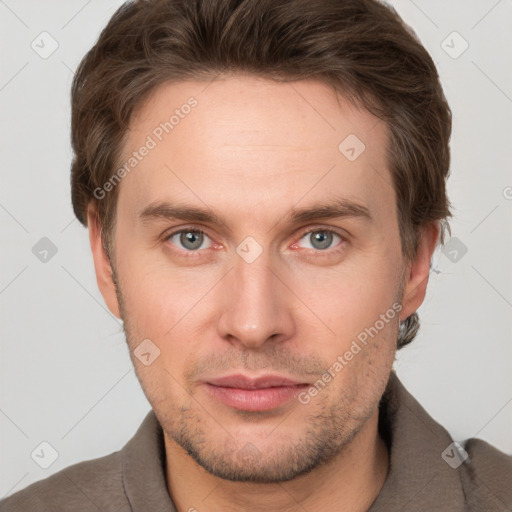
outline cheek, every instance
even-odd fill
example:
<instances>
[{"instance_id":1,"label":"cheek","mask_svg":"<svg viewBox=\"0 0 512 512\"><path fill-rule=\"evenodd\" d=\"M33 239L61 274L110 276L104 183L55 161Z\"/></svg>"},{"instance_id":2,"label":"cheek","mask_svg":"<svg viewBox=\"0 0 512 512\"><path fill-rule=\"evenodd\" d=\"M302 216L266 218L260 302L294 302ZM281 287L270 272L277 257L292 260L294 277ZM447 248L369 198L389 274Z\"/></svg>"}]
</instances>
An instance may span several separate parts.
<instances>
[{"instance_id":1,"label":"cheek","mask_svg":"<svg viewBox=\"0 0 512 512\"><path fill-rule=\"evenodd\" d=\"M377 322L377 330L384 330L380 315L385 315L385 325L397 321L400 305L395 302L399 284L396 269L378 254L371 256L352 257L335 268L319 267L300 265L290 270L287 279L293 286L293 291L305 306L303 315L312 320L307 327L310 331L313 325L317 325L328 335L324 337L328 345L342 351L366 329L372 329ZM329 350L319 346L320 350Z\"/></svg>"},{"instance_id":2,"label":"cheek","mask_svg":"<svg viewBox=\"0 0 512 512\"><path fill-rule=\"evenodd\" d=\"M125 329L134 366L148 398L152 405L167 401L171 396L174 403L183 403L187 400L186 385L182 378L183 368L189 367L196 352L195 348L200 341L197 328L199 309L198 302L205 292L198 287L191 286L190 280L183 277L178 273L171 275L168 271L151 265L139 258L136 267L130 264L130 260L125 258L123 271L119 270L121 286L125 309ZM142 353L142 346L145 352L149 351L154 359L149 365L145 365L136 355Z\"/></svg>"},{"instance_id":3,"label":"cheek","mask_svg":"<svg viewBox=\"0 0 512 512\"><path fill-rule=\"evenodd\" d=\"M118 271L126 306L131 318L136 318L139 323L149 328L154 336L161 337L171 329L187 314L208 290L210 280L206 272L197 268L190 269L171 267L163 258L155 259L141 251L126 255L118 265Z\"/></svg>"},{"instance_id":4,"label":"cheek","mask_svg":"<svg viewBox=\"0 0 512 512\"><path fill-rule=\"evenodd\" d=\"M143 340L148 339L158 348L159 356L151 366L152 370L159 371L160 380L167 383L172 387L175 378L182 384L182 370L193 363L200 350L204 350L204 342L206 330L205 322L212 318L213 296L212 289L218 280L217 274L211 269L197 267L192 269L172 268L166 263L152 261L143 254L135 254L131 257L125 256L118 270L126 313L125 325L132 350ZM138 371L144 379L155 380L155 373L148 375L146 368L142 367Z\"/></svg>"}]
</instances>

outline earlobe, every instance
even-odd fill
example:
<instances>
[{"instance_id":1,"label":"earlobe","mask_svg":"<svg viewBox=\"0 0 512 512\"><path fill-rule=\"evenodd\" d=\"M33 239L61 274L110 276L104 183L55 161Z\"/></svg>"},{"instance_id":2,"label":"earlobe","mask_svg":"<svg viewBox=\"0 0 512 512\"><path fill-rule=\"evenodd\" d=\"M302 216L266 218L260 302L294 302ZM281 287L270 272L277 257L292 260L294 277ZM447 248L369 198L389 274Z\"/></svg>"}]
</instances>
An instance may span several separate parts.
<instances>
[{"instance_id":1,"label":"earlobe","mask_svg":"<svg viewBox=\"0 0 512 512\"><path fill-rule=\"evenodd\" d=\"M400 314L400 320L403 321L415 312L421 305L425 297L430 271L430 266L433 253L436 247L440 230L439 222L432 222L421 228L416 255L408 265L404 286L402 304L403 309Z\"/></svg>"},{"instance_id":2,"label":"earlobe","mask_svg":"<svg viewBox=\"0 0 512 512\"><path fill-rule=\"evenodd\" d=\"M110 260L104 247L101 234L101 230L96 208L91 204L88 205L87 215L90 244L94 262L96 278L98 286L108 308L115 316L121 319L117 297L115 284L113 280Z\"/></svg>"}]
</instances>

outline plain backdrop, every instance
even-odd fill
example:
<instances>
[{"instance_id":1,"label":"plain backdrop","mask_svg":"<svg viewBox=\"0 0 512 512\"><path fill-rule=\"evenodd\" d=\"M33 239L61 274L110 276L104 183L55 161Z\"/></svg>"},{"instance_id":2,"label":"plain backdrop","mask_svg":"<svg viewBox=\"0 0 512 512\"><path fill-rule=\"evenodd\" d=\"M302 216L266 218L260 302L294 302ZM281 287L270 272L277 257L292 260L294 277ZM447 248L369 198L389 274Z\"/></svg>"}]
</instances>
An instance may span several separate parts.
<instances>
[{"instance_id":1,"label":"plain backdrop","mask_svg":"<svg viewBox=\"0 0 512 512\"><path fill-rule=\"evenodd\" d=\"M0 287L1 326L0 469L0 497L6 496L75 462L96 458L120 449L133 434L150 408L134 374L120 323L106 309L96 284L87 232L73 217L70 198L70 86L75 68L121 2L116 0L70 0L66 1L4 0L0 2L0 34L2 49L0 76L1 129L0 168L1 172L0 219L2 241ZM451 245L435 254L426 300L419 311L422 326L416 341L397 355L396 367L399 377L433 417L448 429L456 441L478 436L512 455L512 65L512 2L508 0L398 0L391 3L416 32L436 62L454 117L449 195L454 207ZM56 451L56 460L45 470L36 463L38 450L52 453L46 442ZM47 250L46 261L41 261L41 246Z\"/></svg>"}]
</instances>

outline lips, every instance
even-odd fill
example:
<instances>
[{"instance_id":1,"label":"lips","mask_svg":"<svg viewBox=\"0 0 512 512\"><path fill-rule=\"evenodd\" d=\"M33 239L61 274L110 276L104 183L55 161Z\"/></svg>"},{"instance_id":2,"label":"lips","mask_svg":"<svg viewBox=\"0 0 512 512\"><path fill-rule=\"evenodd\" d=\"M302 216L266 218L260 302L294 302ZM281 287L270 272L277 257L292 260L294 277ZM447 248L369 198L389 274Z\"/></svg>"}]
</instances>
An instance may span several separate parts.
<instances>
[{"instance_id":1,"label":"lips","mask_svg":"<svg viewBox=\"0 0 512 512\"><path fill-rule=\"evenodd\" d=\"M209 379L205 383L206 389L210 396L228 406L235 409L255 412L275 409L285 404L294 398L303 389L310 384L302 382L280 375L267 375L254 378L237 374Z\"/></svg>"},{"instance_id":2,"label":"lips","mask_svg":"<svg viewBox=\"0 0 512 512\"><path fill-rule=\"evenodd\" d=\"M255 378L251 378L243 375L230 375L221 377L208 380L208 383L217 386L231 388L247 389L248 390L262 389L274 387L291 386L303 384L303 382L297 381L283 376L275 375L268 375Z\"/></svg>"}]
</instances>

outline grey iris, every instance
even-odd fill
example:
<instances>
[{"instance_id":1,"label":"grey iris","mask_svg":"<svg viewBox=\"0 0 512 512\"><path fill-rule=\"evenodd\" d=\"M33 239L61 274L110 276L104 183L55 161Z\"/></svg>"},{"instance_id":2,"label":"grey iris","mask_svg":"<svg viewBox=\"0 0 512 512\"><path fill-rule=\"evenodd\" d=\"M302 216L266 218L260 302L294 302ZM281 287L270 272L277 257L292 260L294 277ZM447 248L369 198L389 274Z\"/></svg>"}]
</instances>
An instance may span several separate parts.
<instances>
[{"instance_id":1,"label":"grey iris","mask_svg":"<svg viewBox=\"0 0 512 512\"><path fill-rule=\"evenodd\" d=\"M186 248L190 250L198 249L202 245L204 236L203 233L198 232L194 231L189 231L180 233L180 243Z\"/></svg>"},{"instance_id":2,"label":"grey iris","mask_svg":"<svg viewBox=\"0 0 512 512\"><path fill-rule=\"evenodd\" d=\"M318 231L310 234L310 239L312 246L316 249L320 250L324 249L329 248L332 242L333 234L328 231Z\"/></svg>"}]
</instances>

